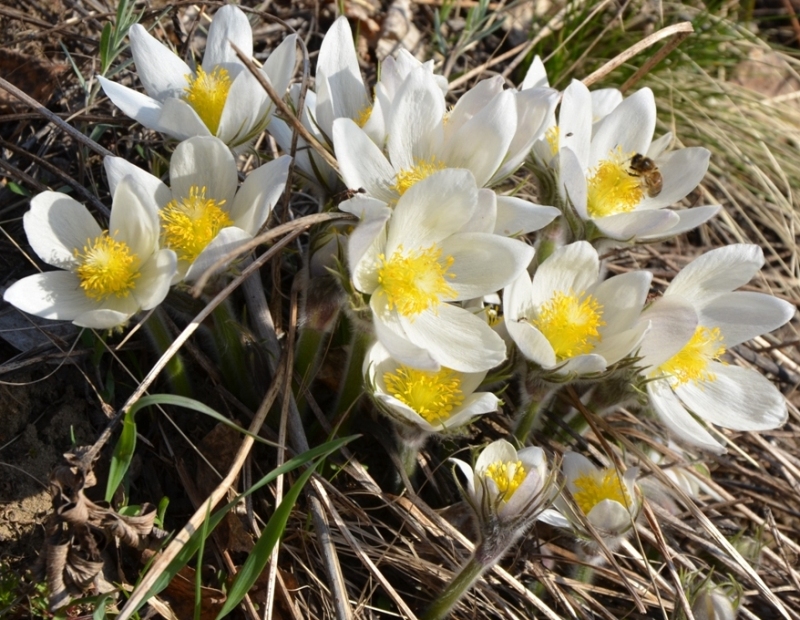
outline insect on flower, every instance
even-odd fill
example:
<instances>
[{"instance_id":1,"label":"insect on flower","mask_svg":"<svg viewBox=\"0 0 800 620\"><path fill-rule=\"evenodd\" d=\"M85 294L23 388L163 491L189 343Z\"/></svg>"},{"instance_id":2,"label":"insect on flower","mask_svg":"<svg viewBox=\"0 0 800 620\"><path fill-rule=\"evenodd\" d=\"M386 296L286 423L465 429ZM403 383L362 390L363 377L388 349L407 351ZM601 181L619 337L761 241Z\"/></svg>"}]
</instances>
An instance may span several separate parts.
<instances>
[{"instance_id":1,"label":"insect on flower","mask_svg":"<svg viewBox=\"0 0 800 620\"><path fill-rule=\"evenodd\" d=\"M663 188L663 177L654 161L650 158L639 153L635 153L630 159L629 174L632 176L641 178L641 184L649 197L653 198L659 195Z\"/></svg>"}]
</instances>

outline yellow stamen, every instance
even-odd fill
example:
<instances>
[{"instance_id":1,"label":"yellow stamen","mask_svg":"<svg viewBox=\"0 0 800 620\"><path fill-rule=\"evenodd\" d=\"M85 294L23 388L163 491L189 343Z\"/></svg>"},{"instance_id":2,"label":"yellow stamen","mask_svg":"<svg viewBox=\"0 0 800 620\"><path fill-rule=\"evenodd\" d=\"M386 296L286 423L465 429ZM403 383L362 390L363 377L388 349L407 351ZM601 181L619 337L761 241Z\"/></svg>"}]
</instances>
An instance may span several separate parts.
<instances>
[{"instance_id":1,"label":"yellow stamen","mask_svg":"<svg viewBox=\"0 0 800 620\"><path fill-rule=\"evenodd\" d=\"M180 260L192 262L222 229L233 224L227 212L221 208L226 200L218 201L205 197L206 187L191 186L189 196L179 201L171 200L161 212L163 245L175 251Z\"/></svg>"},{"instance_id":2,"label":"yellow stamen","mask_svg":"<svg viewBox=\"0 0 800 620\"><path fill-rule=\"evenodd\" d=\"M394 190L401 196L411 187L420 181L445 168L444 162L437 160L434 155L430 160L416 160L415 165L411 168L402 170L397 173L394 185L390 188Z\"/></svg>"},{"instance_id":3,"label":"yellow stamen","mask_svg":"<svg viewBox=\"0 0 800 620\"><path fill-rule=\"evenodd\" d=\"M644 195L640 177L631 174L629 169L630 155L624 155L620 148L609 153L608 159L603 160L589 173L587 191L587 210L590 217L598 218L632 211L642 200Z\"/></svg>"},{"instance_id":4,"label":"yellow stamen","mask_svg":"<svg viewBox=\"0 0 800 620\"><path fill-rule=\"evenodd\" d=\"M455 371L443 368L436 372L419 370L404 366L400 366L394 373L388 372L384 374L383 379L390 394L411 408L432 425L440 425L449 419L454 408L458 407L465 401L461 388L461 378Z\"/></svg>"},{"instance_id":5,"label":"yellow stamen","mask_svg":"<svg viewBox=\"0 0 800 620\"><path fill-rule=\"evenodd\" d=\"M197 66L197 76L187 75L188 86L184 89L186 93L184 98L194 109L213 135L217 134L222 113L232 82L227 70L217 65L210 73L206 73L201 66Z\"/></svg>"},{"instance_id":6,"label":"yellow stamen","mask_svg":"<svg viewBox=\"0 0 800 620\"><path fill-rule=\"evenodd\" d=\"M371 104L366 106L358 112L357 116L354 120L359 127L363 128L368 121L371 115L373 109L373 105Z\"/></svg>"},{"instance_id":7,"label":"yellow stamen","mask_svg":"<svg viewBox=\"0 0 800 620\"><path fill-rule=\"evenodd\" d=\"M127 297L135 287L135 280L139 278L140 274L138 270L140 262L138 257L126 243L113 239L105 230L101 235L92 240L88 240L81 253L77 248L74 252L75 257L80 263L76 270L82 288L87 296L96 300L103 300L113 295L119 298Z\"/></svg>"},{"instance_id":8,"label":"yellow stamen","mask_svg":"<svg viewBox=\"0 0 800 620\"><path fill-rule=\"evenodd\" d=\"M526 471L521 461L516 461L502 462L500 461L490 464L482 474L487 478L491 478L495 483L502 497L502 500L507 502L526 478Z\"/></svg>"},{"instance_id":9,"label":"yellow stamen","mask_svg":"<svg viewBox=\"0 0 800 620\"><path fill-rule=\"evenodd\" d=\"M603 308L596 298L583 292L579 294L569 291L568 293L558 292L539 308L537 316L531 323L549 340L559 362L576 356L590 353L601 339L599 328L606 324L602 319Z\"/></svg>"},{"instance_id":10,"label":"yellow stamen","mask_svg":"<svg viewBox=\"0 0 800 620\"><path fill-rule=\"evenodd\" d=\"M596 471L588 472L576 478L573 483L577 490L573 492L573 499L582 512L586 515L600 502L606 500L614 500L629 509L631 502L631 498L625 483L614 468L609 468Z\"/></svg>"},{"instance_id":11,"label":"yellow stamen","mask_svg":"<svg viewBox=\"0 0 800 620\"><path fill-rule=\"evenodd\" d=\"M700 326L696 330L692 338L679 352L658 368L657 372L669 376L672 385L679 385L692 381L696 384L701 382L712 381L716 380L716 375L708 370L710 362L718 359L727 350L722 343L723 337L718 327L711 329Z\"/></svg>"},{"instance_id":12,"label":"yellow stamen","mask_svg":"<svg viewBox=\"0 0 800 620\"><path fill-rule=\"evenodd\" d=\"M551 153L553 156L557 154L559 150L559 145L560 129L558 125L554 125L546 130L545 135L545 139L550 147Z\"/></svg>"},{"instance_id":13,"label":"yellow stamen","mask_svg":"<svg viewBox=\"0 0 800 620\"><path fill-rule=\"evenodd\" d=\"M412 317L438 304L442 297L454 298L457 292L447 283L447 278L453 279L455 275L447 272L455 260L452 256L442 257L442 249L434 245L424 249L419 249L407 255L400 246L388 260L383 254L379 256L380 266L378 272L378 279L387 296L389 309L395 309L403 316Z\"/></svg>"}]
</instances>

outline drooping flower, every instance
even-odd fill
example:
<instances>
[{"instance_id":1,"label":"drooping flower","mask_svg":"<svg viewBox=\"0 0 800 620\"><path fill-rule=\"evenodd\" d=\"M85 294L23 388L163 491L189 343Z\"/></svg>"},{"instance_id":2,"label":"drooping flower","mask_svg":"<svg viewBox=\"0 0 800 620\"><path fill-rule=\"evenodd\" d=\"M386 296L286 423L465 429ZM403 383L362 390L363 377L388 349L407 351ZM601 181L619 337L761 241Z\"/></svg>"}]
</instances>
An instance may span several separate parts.
<instances>
[{"instance_id":1,"label":"drooping flower","mask_svg":"<svg viewBox=\"0 0 800 620\"><path fill-rule=\"evenodd\" d=\"M195 136L216 136L231 147L245 144L265 130L272 116L273 104L263 88L238 58L229 42L233 42L250 58L253 52L252 29L245 14L236 5L225 5L217 11L209 28L203 62L193 70L172 51L160 43L139 24L132 25L129 32L132 53L137 72L147 94L143 94L102 77L98 77L105 93L124 113L148 128L165 133L179 140ZM270 55L261 70L279 94L286 92L296 61L296 35L290 35Z\"/></svg>"},{"instance_id":2,"label":"drooping flower","mask_svg":"<svg viewBox=\"0 0 800 620\"><path fill-rule=\"evenodd\" d=\"M486 376L486 372L465 373L442 367L438 370L421 370L400 363L393 359L380 343L375 343L364 360L364 372L368 389L383 411L403 426L411 426L426 434L445 432L468 424L476 416L497 410L499 399L492 393L475 391Z\"/></svg>"},{"instance_id":3,"label":"drooping flower","mask_svg":"<svg viewBox=\"0 0 800 620\"><path fill-rule=\"evenodd\" d=\"M588 242L582 241L559 248L538 267L532 279L525 271L504 292L505 327L523 355L543 368L565 375L573 373L582 375L601 372L631 353L641 340L648 326L639 320L647 294L651 277L649 272L639 271L618 275L601 282L599 278L599 259L596 251Z\"/></svg>"},{"instance_id":4,"label":"drooping flower","mask_svg":"<svg viewBox=\"0 0 800 620\"><path fill-rule=\"evenodd\" d=\"M333 144L345 184L352 189L363 188L367 194L391 204L417 183L438 171L448 168L464 168L471 171L479 187L491 187L516 170L523 162L541 132L544 121L556 103L556 92L550 89L531 89L521 92L504 89L502 78L485 80L462 96L451 111L447 110L445 99L433 76L421 67L410 72L399 87L386 120L386 148L376 142L350 118L339 118L333 122ZM553 207L537 205L516 197L498 195L493 225L497 234L527 233L547 225L559 214Z\"/></svg>"},{"instance_id":5,"label":"drooping flower","mask_svg":"<svg viewBox=\"0 0 800 620\"><path fill-rule=\"evenodd\" d=\"M561 527L570 528L581 538L591 541L592 535L586 523L590 525L609 547L613 547L631 528L639 513L641 500L635 481L638 474L638 468L629 468L622 476L615 467L599 468L581 454L574 452L568 452L563 456L562 469L565 483L564 491L569 497L560 496L553 502L556 510L550 509L540 516L540 520Z\"/></svg>"},{"instance_id":6,"label":"drooping flower","mask_svg":"<svg viewBox=\"0 0 800 620\"><path fill-rule=\"evenodd\" d=\"M138 310L148 310L163 302L176 270L176 254L168 249L159 249L158 215L130 177L123 177L113 189L113 199L108 230L103 230L84 206L63 193L49 191L41 193L32 199L31 208L22 219L29 243L42 260L60 270L36 274L19 280L6 290L4 299L21 310L47 319L68 320L79 326L100 329L109 329L125 324Z\"/></svg>"},{"instance_id":7,"label":"drooping flower","mask_svg":"<svg viewBox=\"0 0 800 620\"><path fill-rule=\"evenodd\" d=\"M486 232L464 232L464 228L474 219L479 204L479 191L471 174L465 170L443 170L421 181L402 196L391 213L386 204L371 197L342 203L339 207L361 215L368 211L364 203L379 216L366 215L349 240L348 257L355 289L370 296L373 324L378 338L394 359L404 364L421 369L437 370L441 366L462 372L480 372L498 365L506 358L506 345L484 320L456 303L477 298L500 289L518 277L532 259L534 249L522 242Z\"/></svg>"},{"instance_id":8,"label":"drooping flower","mask_svg":"<svg viewBox=\"0 0 800 620\"><path fill-rule=\"evenodd\" d=\"M676 437L689 444L715 452L724 452L724 448L692 415L724 428L742 431L769 430L782 425L787 418L787 406L784 397L773 384L757 371L720 361L726 350L750 339L778 328L792 318L796 309L789 303L766 294L733 290L748 282L764 264L763 252L757 245L735 244L707 252L682 269L659 299L642 314L642 321L648 321L652 327L641 344L641 363L647 378L647 391L651 405L661 420Z\"/></svg>"},{"instance_id":9,"label":"drooping flower","mask_svg":"<svg viewBox=\"0 0 800 620\"><path fill-rule=\"evenodd\" d=\"M666 209L683 198L699 184L706 172L710 154L706 148L692 147L666 152L671 136L667 135L652 141L656 120L656 106L652 91L646 87L624 100L599 122L593 125L592 100L586 87L575 80L565 91L562 106L563 126L559 125L557 138L559 186L563 199L587 225L586 238L608 238L627 242L652 240L676 235L700 225L718 212L720 206L705 206L679 210Z\"/></svg>"},{"instance_id":10,"label":"drooping flower","mask_svg":"<svg viewBox=\"0 0 800 620\"><path fill-rule=\"evenodd\" d=\"M112 190L121 179L127 177L140 187L140 193L148 198L151 207L159 216L162 245L176 252L178 260L177 280L193 281L220 258L254 237L270 215L272 208L282 193L287 179L291 157L284 156L263 165L251 172L237 192L238 179L235 161L228 147L219 139L211 137L193 137L179 144L170 161L170 188L152 175L119 157L106 157L105 166Z\"/></svg>"}]
</instances>

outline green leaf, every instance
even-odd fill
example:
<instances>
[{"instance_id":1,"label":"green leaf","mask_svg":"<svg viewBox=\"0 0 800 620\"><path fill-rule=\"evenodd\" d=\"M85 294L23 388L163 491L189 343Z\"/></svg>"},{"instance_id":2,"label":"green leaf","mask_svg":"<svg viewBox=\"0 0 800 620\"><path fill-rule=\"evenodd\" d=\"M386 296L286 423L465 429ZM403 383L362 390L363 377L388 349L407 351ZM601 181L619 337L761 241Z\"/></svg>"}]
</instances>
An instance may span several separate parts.
<instances>
[{"instance_id":1,"label":"green leaf","mask_svg":"<svg viewBox=\"0 0 800 620\"><path fill-rule=\"evenodd\" d=\"M111 460L105 498L107 502L111 501L115 492L122 481L130 465L135 450L136 440L136 425L134 419L135 411L133 407L126 412L122 430L120 437L115 447Z\"/></svg>"},{"instance_id":2,"label":"green leaf","mask_svg":"<svg viewBox=\"0 0 800 620\"><path fill-rule=\"evenodd\" d=\"M111 56L112 52L111 48L112 24L107 21L102 30L100 39L99 52L101 63L101 74L104 75L112 60Z\"/></svg>"},{"instance_id":3,"label":"green leaf","mask_svg":"<svg viewBox=\"0 0 800 620\"><path fill-rule=\"evenodd\" d=\"M23 187L12 181L8 181L7 184L8 189L17 194L24 197L30 197L32 193Z\"/></svg>"},{"instance_id":4,"label":"green leaf","mask_svg":"<svg viewBox=\"0 0 800 620\"><path fill-rule=\"evenodd\" d=\"M228 597L218 615L217 620L229 614L241 601L258 578L269 560L270 556L275 545L280 538L284 530L292 509L303 487L315 470L310 467L303 473L293 485L273 514L244 564L237 575L228 593Z\"/></svg>"}]
</instances>

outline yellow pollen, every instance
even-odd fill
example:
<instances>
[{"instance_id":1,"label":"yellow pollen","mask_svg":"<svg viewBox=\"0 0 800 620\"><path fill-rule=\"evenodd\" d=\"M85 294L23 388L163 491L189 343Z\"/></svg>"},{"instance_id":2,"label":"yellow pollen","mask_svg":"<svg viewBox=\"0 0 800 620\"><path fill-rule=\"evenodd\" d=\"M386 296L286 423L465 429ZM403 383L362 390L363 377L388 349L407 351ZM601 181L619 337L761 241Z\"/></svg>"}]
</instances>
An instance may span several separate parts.
<instances>
[{"instance_id":1,"label":"yellow pollen","mask_svg":"<svg viewBox=\"0 0 800 620\"><path fill-rule=\"evenodd\" d=\"M669 376L672 386L679 385L692 381L696 384L700 382L713 381L717 378L714 373L707 370L711 361L717 360L726 350L722 343L723 337L718 327L711 329L700 326L696 330L692 338L679 352L658 368L657 372Z\"/></svg>"},{"instance_id":2,"label":"yellow pollen","mask_svg":"<svg viewBox=\"0 0 800 620\"><path fill-rule=\"evenodd\" d=\"M554 125L546 130L545 135L545 139L550 147L551 153L552 155L556 155L559 150L559 145L560 129L558 125Z\"/></svg>"},{"instance_id":3,"label":"yellow pollen","mask_svg":"<svg viewBox=\"0 0 800 620\"><path fill-rule=\"evenodd\" d=\"M458 407L463 403L464 399L461 389L461 379L455 371L445 368L436 372L419 370L404 366L400 366L394 373L388 372L384 374L383 379L390 394L411 408L432 425L440 425L449 419L454 408Z\"/></svg>"},{"instance_id":4,"label":"yellow pollen","mask_svg":"<svg viewBox=\"0 0 800 620\"><path fill-rule=\"evenodd\" d=\"M359 127L363 128L368 121L371 115L373 109L373 105L371 104L366 106L358 112L357 116L354 120Z\"/></svg>"},{"instance_id":5,"label":"yellow pollen","mask_svg":"<svg viewBox=\"0 0 800 620\"><path fill-rule=\"evenodd\" d=\"M625 483L614 468L608 468L583 474L575 479L573 483L577 490L573 494L573 499L585 516L600 502L606 500L614 500L629 509L631 503L631 499Z\"/></svg>"},{"instance_id":6,"label":"yellow pollen","mask_svg":"<svg viewBox=\"0 0 800 620\"><path fill-rule=\"evenodd\" d=\"M189 196L179 201L173 199L162 210L160 214L162 226L163 245L175 251L180 260L192 262L222 229L234 223L222 208L226 200L218 201L205 197L206 187L191 186Z\"/></svg>"},{"instance_id":7,"label":"yellow pollen","mask_svg":"<svg viewBox=\"0 0 800 620\"><path fill-rule=\"evenodd\" d=\"M549 340L559 362L576 356L590 353L601 339L599 328L606 324L602 319L603 307L594 296L585 293L575 294L571 289L568 293L558 292L539 308L536 318L530 322Z\"/></svg>"},{"instance_id":8,"label":"yellow pollen","mask_svg":"<svg viewBox=\"0 0 800 620\"><path fill-rule=\"evenodd\" d=\"M210 73L206 73L201 66L197 66L197 76L185 75L189 85L184 89L186 93L184 98L192 107L213 135L217 134L222 113L232 82L227 70L219 66L215 67Z\"/></svg>"},{"instance_id":9,"label":"yellow pollen","mask_svg":"<svg viewBox=\"0 0 800 620\"><path fill-rule=\"evenodd\" d=\"M590 217L599 218L632 211L642 200L644 196L640 177L630 174L629 168L630 156L623 155L620 148L609 153L608 159L602 160L589 174L587 192L587 210Z\"/></svg>"},{"instance_id":10,"label":"yellow pollen","mask_svg":"<svg viewBox=\"0 0 800 620\"><path fill-rule=\"evenodd\" d=\"M105 231L93 240L88 240L81 253L77 248L74 252L75 257L80 263L76 270L82 288L87 296L96 300L103 300L113 295L119 298L127 297L135 287L135 280L140 277L139 269L139 258L126 243L114 239Z\"/></svg>"},{"instance_id":11,"label":"yellow pollen","mask_svg":"<svg viewBox=\"0 0 800 620\"><path fill-rule=\"evenodd\" d=\"M382 253L379 257L380 265L378 272L378 279L387 296L389 309L396 309L399 314L408 317L412 317L438 304L443 297L452 298L456 296L456 291L448 284L447 279L452 279L456 276L447 272L454 262L453 256L442 257L442 250L435 245L425 249L419 249L411 253L405 254L401 245L388 260Z\"/></svg>"},{"instance_id":12,"label":"yellow pollen","mask_svg":"<svg viewBox=\"0 0 800 620\"><path fill-rule=\"evenodd\" d=\"M502 497L503 501L507 502L526 478L526 471L521 461L517 461L501 462L502 461L495 462L487 466L483 474L487 478L491 478L495 483Z\"/></svg>"},{"instance_id":13,"label":"yellow pollen","mask_svg":"<svg viewBox=\"0 0 800 620\"><path fill-rule=\"evenodd\" d=\"M411 168L402 170L397 173L395 182L390 188L394 190L401 196L411 187L418 182L445 168L444 162L437 160L434 155L430 160L416 160L415 165Z\"/></svg>"}]
</instances>

